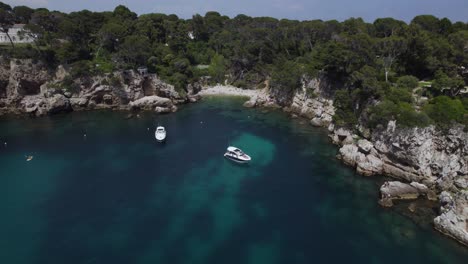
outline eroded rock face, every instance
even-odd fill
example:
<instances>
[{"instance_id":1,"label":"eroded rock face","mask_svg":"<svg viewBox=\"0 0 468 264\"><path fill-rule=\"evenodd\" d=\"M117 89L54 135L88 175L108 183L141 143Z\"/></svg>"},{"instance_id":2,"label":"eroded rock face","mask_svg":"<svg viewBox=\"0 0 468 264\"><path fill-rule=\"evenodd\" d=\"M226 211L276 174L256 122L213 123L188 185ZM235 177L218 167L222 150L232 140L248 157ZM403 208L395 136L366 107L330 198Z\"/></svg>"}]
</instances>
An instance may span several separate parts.
<instances>
[{"instance_id":1,"label":"eroded rock face","mask_svg":"<svg viewBox=\"0 0 468 264\"><path fill-rule=\"evenodd\" d=\"M393 200L407 200L416 199L419 197L423 196L431 200L436 200L437 198L434 192L424 185L416 182L411 182L410 184L404 183L397 181L387 181L380 187L381 198L378 202L383 206L389 207L393 206Z\"/></svg>"},{"instance_id":2,"label":"eroded rock face","mask_svg":"<svg viewBox=\"0 0 468 264\"><path fill-rule=\"evenodd\" d=\"M70 81L69 69L61 66L54 70L47 69L43 64L34 63L30 60L16 60L6 61L0 58L0 114L7 113L25 113L38 116L73 110L100 109L127 109L131 108L145 110L154 110L158 106L157 112L172 112L177 110L174 104L179 104L198 101L201 97L196 94L202 87L198 84L193 84L188 87L189 91L187 95L182 96L170 85L162 81L154 74L141 75L134 71L121 71L99 76L83 76ZM165 99L156 99L152 96Z\"/></svg>"},{"instance_id":3,"label":"eroded rock face","mask_svg":"<svg viewBox=\"0 0 468 264\"><path fill-rule=\"evenodd\" d=\"M0 98L6 98L7 96L7 92L8 80L4 80L0 79Z\"/></svg>"},{"instance_id":4,"label":"eroded rock face","mask_svg":"<svg viewBox=\"0 0 468 264\"><path fill-rule=\"evenodd\" d=\"M9 62L10 66L9 73L9 82L7 90L8 97L18 97L32 95L39 95L41 91L41 86L45 83L52 78L46 66L40 63L33 63L32 60L27 59L25 60L16 60L14 59Z\"/></svg>"},{"instance_id":5,"label":"eroded rock face","mask_svg":"<svg viewBox=\"0 0 468 264\"><path fill-rule=\"evenodd\" d=\"M468 190L464 190L455 194L451 194L445 191L440 194L439 199L441 203L441 215L435 218L434 221L435 228L441 232L454 238L460 242L468 246Z\"/></svg>"},{"instance_id":6,"label":"eroded rock face","mask_svg":"<svg viewBox=\"0 0 468 264\"><path fill-rule=\"evenodd\" d=\"M389 126L386 131L378 131L373 134L373 139L381 156L386 158L385 163L395 166L400 163L399 169L403 171L400 176L410 181L419 181L423 178L433 184L438 185L439 190L449 189L454 184L454 180L459 176L468 175L468 133L464 131L462 126L456 126L445 132L438 130L432 126L425 128L401 129Z\"/></svg>"},{"instance_id":7,"label":"eroded rock face","mask_svg":"<svg viewBox=\"0 0 468 264\"><path fill-rule=\"evenodd\" d=\"M40 94L41 90L41 88L40 88L43 83L35 81L27 80L23 80L23 79L18 81L17 92L20 95L36 95Z\"/></svg>"},{"instance_id":8,"label":"eroded rock face","mask_svg":"<svg viewBox=\"0 0 468 264\"><path fill-rule=\"evenodd\" d=\"M48 98L47 107L47 111L49 114L53 114L61 112L68 112L72 110L70 102L68 98L61 94L57 94L52 97Z\"/></svg>"},{"instance_id":9,"label":"eroded rock face","mask_svg":"<svg viewBox=\"0 0 468 264\"><path fill-rule=\"evenodd\" d=\"M381 198L379 202L381 205L389 207L389 206L393 206L393 200L401 200L414 199L418 198L420 194L417 188L414 187L409 184L404 183L397 181L389 181L391 182L386 182L380 187Z\"/></svg>"},{"instance_id":10,"label":"eroded rock face","mask_svg":"<svg viewBox=\"0 0 468 264\"><path fill-rule=\"evenodd\" d=\"M302 84L303 82L302 88L293 94L289 108L291 112L311 120L311 124L315 126L328 126L332 122L332 118L335 112L335 109L331 97L326 97L327 91L325 91L323 84L327 82L326 78L320 77L309 80L309 79L303 77ZM287 101L286 99L281 101Z\"/></svg>"}]
</instances>

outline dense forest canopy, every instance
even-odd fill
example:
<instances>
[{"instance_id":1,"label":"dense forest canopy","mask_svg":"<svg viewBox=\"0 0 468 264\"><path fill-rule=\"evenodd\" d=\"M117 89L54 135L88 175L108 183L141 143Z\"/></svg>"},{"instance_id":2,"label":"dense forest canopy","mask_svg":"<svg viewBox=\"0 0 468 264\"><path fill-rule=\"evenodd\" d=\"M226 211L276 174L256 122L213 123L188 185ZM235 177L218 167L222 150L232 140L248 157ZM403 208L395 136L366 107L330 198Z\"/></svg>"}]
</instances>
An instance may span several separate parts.
<instances>
[{"instance_id":1,"label":"dense forest canopy","mask_svg":"<svg viewBox=\"0 0 468 264\"><path fill-rule=\"evenodd\" d=\"M440 19L431 15L416 16L409 24L392 18L380 18L369 24L359 18L351 18L342 22L317 20L303 21L241 15L231 18L215 12L207 12L204 16L197 14L190 19L180 19L176 15L154 14L138 15L124 6L118 6L111 12L93 12L85 10L68 14L43 8L34 9L24 6L11 7L0 2L0 31L5 32L15 23L27 24L25 33L34 36L34 44L3 46L1 52L4 57L29 58L45 61L52 67L61 64L71 66L73 75L100 74L122 69L131 69L144 66L181 90L202 76L210 76L212 82L228 82L237 86L247 88L261 87L267 79L272 89L298 89L302 76L325 76L342 84L336 92L335 104L337 111L335 122L342 125L353 125L363 118L372 126L384 125L388 120L397 119L400 124L408 126L424 126L432 123L443 124L454 121L467 123L467 107L466 86L468 82L468 24L463 22L453 22L446 18ZM429 101L420 102L419 98L428 98ZM424 89L421 80L428 81Z\"/></svg>"}]
</instances>

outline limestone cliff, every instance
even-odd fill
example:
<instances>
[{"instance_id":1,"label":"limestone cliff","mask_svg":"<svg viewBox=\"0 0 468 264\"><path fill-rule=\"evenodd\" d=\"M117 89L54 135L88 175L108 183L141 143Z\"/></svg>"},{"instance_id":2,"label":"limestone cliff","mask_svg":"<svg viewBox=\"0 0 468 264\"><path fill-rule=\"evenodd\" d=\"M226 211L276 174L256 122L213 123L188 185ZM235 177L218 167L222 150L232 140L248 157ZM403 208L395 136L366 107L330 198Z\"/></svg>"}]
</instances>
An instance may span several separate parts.
<instances>
[{"instance_id":1,"label":"limestone cliff","mask_svg":"<svg viewBox=\"0 0 468 264\"><path fill-rule=\"evenodd\" d=\"M332 118L335 112L333 104L333 88L326 78L320 77L311 79L303 78L302 88L289 94L285 93L271 92L270 98L288 112L309 119L312 125L328 127L332 142L340 146L337 157L346 164L355 168L357 172L365 176L378 175L388 175L403 182L386 182L381 189L382 198L380 202L385 206L392 206L392 200L405 199L414 199L420 197L436 200L438 194L446 198L440 199L441 205L441 215L434 220L436 229L468 245L468 177L468 132L460 125L456 125L447 130L441 130L433 126L422 128L402 128L394 121L389 122L387 127L371 131L364 124L360 124L352 130L336 127ZM249 105L262 105L257 103L249 101Z\"/></svg>"},{"instance_id":2,"label":"limestone cliff","mask_svg":"<svg viewBox=\"0 0 468 264\"><path fill-rule=\"evenodd\" d=\"M175 105L199 100L195 94L198 88L196 84L191 85L188 93L182 95L175 91L174 87L162 81L154 74L141 75L131 70L93 76L81 76L74 79L64 67L60 66L55 70L51 70L41 63L30 60L13 60L7 61L0 61L0 114L9 113L26 114L38 116L76 110L95 109L135 109L150 110L158 112L172 112L178 110ZM152 100L144 100L148 96ZM143 105L137 102L147 102Z\"/></svg>"}]
</instances>

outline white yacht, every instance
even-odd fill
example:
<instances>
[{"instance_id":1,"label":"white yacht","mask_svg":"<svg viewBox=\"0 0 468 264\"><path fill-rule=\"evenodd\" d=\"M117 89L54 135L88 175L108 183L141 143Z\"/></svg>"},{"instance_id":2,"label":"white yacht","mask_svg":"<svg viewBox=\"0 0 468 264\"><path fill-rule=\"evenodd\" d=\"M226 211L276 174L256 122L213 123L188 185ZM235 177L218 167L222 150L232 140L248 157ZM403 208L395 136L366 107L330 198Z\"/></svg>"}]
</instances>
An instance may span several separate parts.
<instances>
[{"instance_id":1,"label":"white yacht","mask_svg":"<svg viewBox=\"0 0 468 264\"><path fill-rule=\"evenodd\" d=\"M166 137L166 131L164 127L162 126L158 126L155 132L155 137L158 142L162 142L165 141Z\"/></svg>"},{"instance_id":2,"label":"white yacht","mask_svg":"<svg viewBox=\"0 0 468 264\"><path fill-rule=\"evenodd\" d=\"M230 145L227 149L226 154L225 152L224 157L229 159L235 162L240 163L247 163L251 161L251 157L238 148L231 146Z\"/></svg>"}]
</instances>

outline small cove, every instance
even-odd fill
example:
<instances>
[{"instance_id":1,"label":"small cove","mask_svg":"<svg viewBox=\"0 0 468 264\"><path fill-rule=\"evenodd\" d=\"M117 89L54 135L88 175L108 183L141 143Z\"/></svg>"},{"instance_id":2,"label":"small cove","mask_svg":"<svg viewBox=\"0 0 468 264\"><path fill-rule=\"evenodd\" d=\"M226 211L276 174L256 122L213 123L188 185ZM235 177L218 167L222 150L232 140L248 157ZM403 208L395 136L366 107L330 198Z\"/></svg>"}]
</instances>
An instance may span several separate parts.
<instances>
[{"instance_id":1,"label":"small cove","mask_svg":"<svg viewBox=\"0 0 468 264\"><path fill-rule=\"evenodd\" d=\"M126 112L79 112L63 115L33 119L23 118L5 118L0 121L0 203L2 210L0 225L0 262L5 263L341 263L464 263L468 257L466 248L432 230L430 226L417 224L394 210L383 209L377 203L380 177L366 178L358 175L335 159L337 148L328 142L326 130L311 127L301 120L289 118L285 113L241 108L243 100L235 98L213 97L199 103L185 106L177 113L166 115L140 114L141 118L125 119ZM224 159L222 155L228 144L236 145L252 156L253 162L247 166L239 166ZM166 144L157 144L154 139L154 128L158 123L166 126L168 137ZM34 155L34 159L27 163L24 155Z\"/></svg>"}]
</instances>

